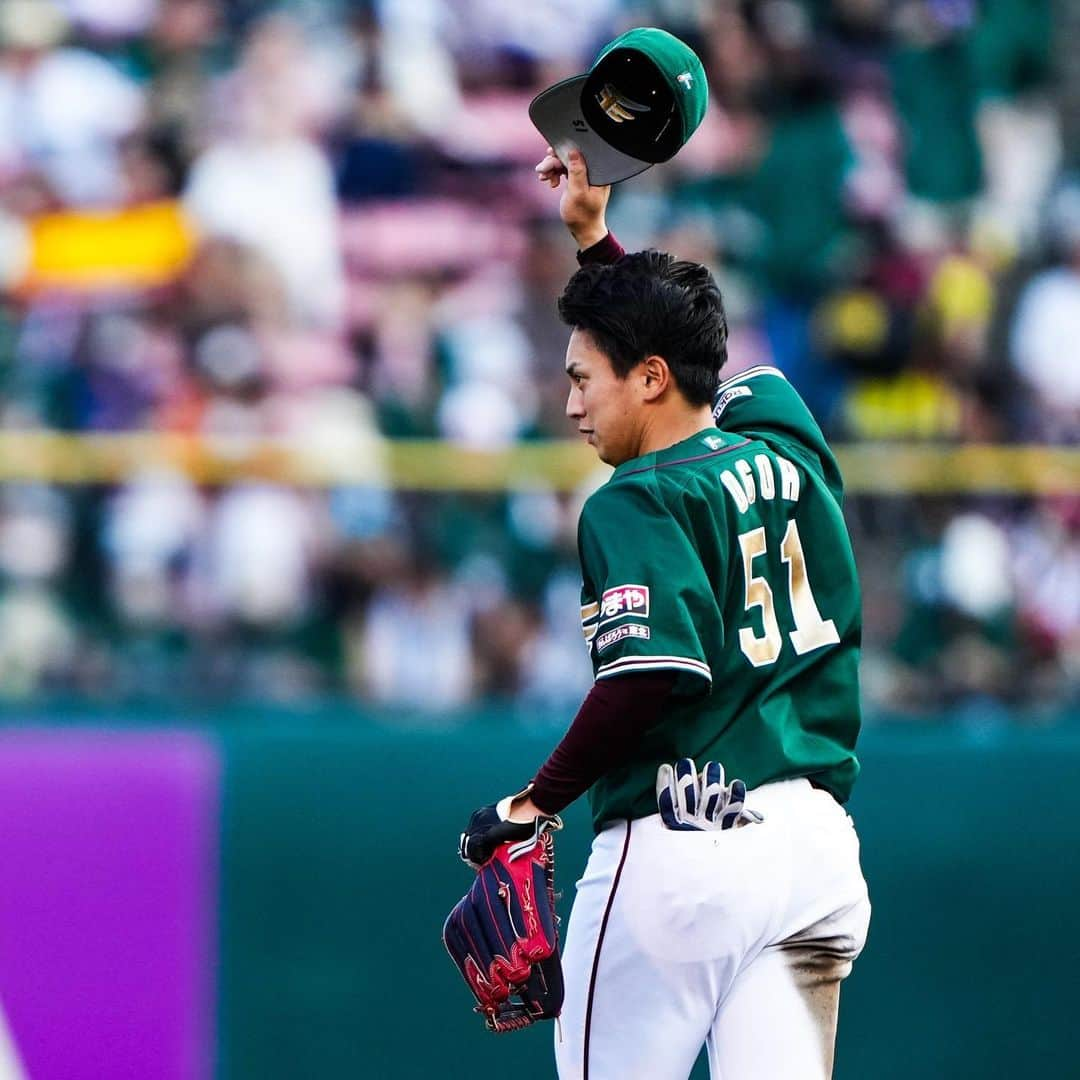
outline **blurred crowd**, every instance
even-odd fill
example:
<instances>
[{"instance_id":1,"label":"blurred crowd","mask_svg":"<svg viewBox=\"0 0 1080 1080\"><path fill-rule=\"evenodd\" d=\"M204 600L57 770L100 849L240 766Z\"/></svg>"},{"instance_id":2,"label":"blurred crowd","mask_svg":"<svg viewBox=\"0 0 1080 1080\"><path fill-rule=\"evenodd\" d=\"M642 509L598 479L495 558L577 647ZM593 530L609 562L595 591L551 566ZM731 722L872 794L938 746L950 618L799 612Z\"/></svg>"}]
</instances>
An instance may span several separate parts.
<instances>
[{"instance_id":1,"label":"blurred crowd","mask_svg":"<svg viewBox=\"0 0 1080 1080\"><path fill-rule=\"evenodd\" d=\"M1080 443L1080 179L1069 172L1080 156L1062 135L1060 67L1080 44L1055 24L1052 0L297 0L0 0L0 426L7 431L159 432L317 443L372 461L371 483L303 490L266 479L220 486L155 466L111 487L9 482L0 489L0 695L79 694L115 700L190 696L290 701L337 693L397 708L448 709L494 699L566 716L591 681L579 628L575 531L583 492L404 493L378 481L382 439L420 436L485 450L570 434L565 418L564 337L553 302L576 264L552 194L532 173L545 147L526 117L531 96L557 79L585 70L601 44L631 25L663 25L696 47L710 76L710 111L680 157L616 189L608 219L626 247L660 246L715 268L731 322L729 371L769 362L784 369L837 442ZM998 706L1075 704L1080 694L1080 491L1054 496L853 497L847 506L866 589L866 699L879 715L994 715Z\"/></svg>"}]
</instances>

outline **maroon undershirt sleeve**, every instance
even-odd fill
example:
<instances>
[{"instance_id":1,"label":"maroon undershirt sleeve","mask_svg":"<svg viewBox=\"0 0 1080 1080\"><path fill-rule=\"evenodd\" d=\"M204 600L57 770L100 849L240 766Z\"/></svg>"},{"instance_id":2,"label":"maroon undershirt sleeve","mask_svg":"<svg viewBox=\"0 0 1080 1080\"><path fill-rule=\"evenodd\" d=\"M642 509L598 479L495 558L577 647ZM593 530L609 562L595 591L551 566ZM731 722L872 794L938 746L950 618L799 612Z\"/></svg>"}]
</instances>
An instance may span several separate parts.
<instances>
[{"instance_id":1,"label":"maroon undershirt sleeve","mask_svg":"<svg viewBox=\"0 0 1080 1080\"><path fill-rule=\"evenodd\" d=\"M629 674L595 682L566 734L536 775L530 797L540 810L549 814L558 813L582 794L606 772L629 758L640 738L662 718L663 709L677 678L675 671Z\"/></svg>"},{"instance_id":2,"label":"maroon undershirt sleeve","mask_svg":"<svg viewBox=\"0 0 1080 1080\"><path fill-rule=\"evenodd\" d=\"M577 251L577 259L580 266L596 263L608 264L615 262L625 254L625 250L610 231L599 241L586 249Z\"/></svg>"}]
</instances>

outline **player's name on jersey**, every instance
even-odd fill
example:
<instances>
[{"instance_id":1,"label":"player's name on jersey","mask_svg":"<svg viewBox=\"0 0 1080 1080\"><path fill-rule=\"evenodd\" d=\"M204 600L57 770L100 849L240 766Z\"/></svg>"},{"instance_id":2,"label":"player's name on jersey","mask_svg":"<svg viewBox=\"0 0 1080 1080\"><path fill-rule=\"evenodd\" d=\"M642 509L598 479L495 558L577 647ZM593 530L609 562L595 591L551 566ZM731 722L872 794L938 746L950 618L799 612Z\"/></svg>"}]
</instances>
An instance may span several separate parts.
<instances>
[{"instance_id":1,"label":"player's name on jersey","mask_svg":"<svg viewBox=\"0 0 1080 1080\"><path fill-rule=\"evenodd\" d=\"M775 469L773 457L763 452L754 456L753 463L745 458L738 459L730 469L724 469L720 477L722 484L733 500L740 513L745 513L758 497L770 502L779 495L784 500L793 502L798 500L800 492L800 475L795 465L780 455L775 455Z\"/></svg>"}]
</instances>

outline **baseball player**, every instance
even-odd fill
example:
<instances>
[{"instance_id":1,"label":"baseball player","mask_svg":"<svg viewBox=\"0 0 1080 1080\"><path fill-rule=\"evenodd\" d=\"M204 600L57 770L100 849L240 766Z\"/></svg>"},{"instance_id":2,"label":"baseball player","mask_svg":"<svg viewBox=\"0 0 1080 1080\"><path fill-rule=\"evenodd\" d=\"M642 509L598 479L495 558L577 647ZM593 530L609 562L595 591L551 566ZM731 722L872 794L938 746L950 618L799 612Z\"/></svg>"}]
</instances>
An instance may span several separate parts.
<instances>
[{"instance_id":1,"label":"baseball player","mask_svg":"<svg viewBox=\"0 0 1080 1080\"><path fill-rule=\"evenodd\" d=\"M555 1046L561 1080L686 1080L704 1043L713 1080L822 1080L831 1076L840 984L865 943L870 909L852 822L843 808L858 773L860 599L856 569L841 509L842 482L834 457L803 401L777 368L759 366L720 383L728 331L719 292L707 268L653 251L626 255L604 224L609 188L590 185L581 153L573 152L560 207L582 263L558 302L569 328L567 417L615 473L587 502L580 518L581 622L596 681L564 738L524 790L474 814L462 850L481 863L501 822L526 822L552 815L588 791L596 837L576 894L564 944L565 1004ZM538 167L540 178L557 187L567 170L551 152Z\"/></svg>"}]
</instances>

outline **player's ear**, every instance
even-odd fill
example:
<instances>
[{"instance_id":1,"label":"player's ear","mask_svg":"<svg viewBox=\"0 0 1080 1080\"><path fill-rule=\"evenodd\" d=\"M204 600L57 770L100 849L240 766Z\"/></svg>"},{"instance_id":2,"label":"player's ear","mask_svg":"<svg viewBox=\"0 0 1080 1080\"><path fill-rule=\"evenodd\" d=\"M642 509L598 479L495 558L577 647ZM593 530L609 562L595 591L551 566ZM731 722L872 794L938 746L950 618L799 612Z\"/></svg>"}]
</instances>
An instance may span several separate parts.
<instances>
[{"instance_id":1,"label":"player's ear","mask_svg":"<svg viewBox=\"0 0 1080 1080\"><path fill-rule=\"evenodd\" d=\"M644 400L651 401L659 399L671 384L672 377L669 366L664 358L658 355L649 355L642 363L641 376Z\"/></svg>"}]
</instances>

